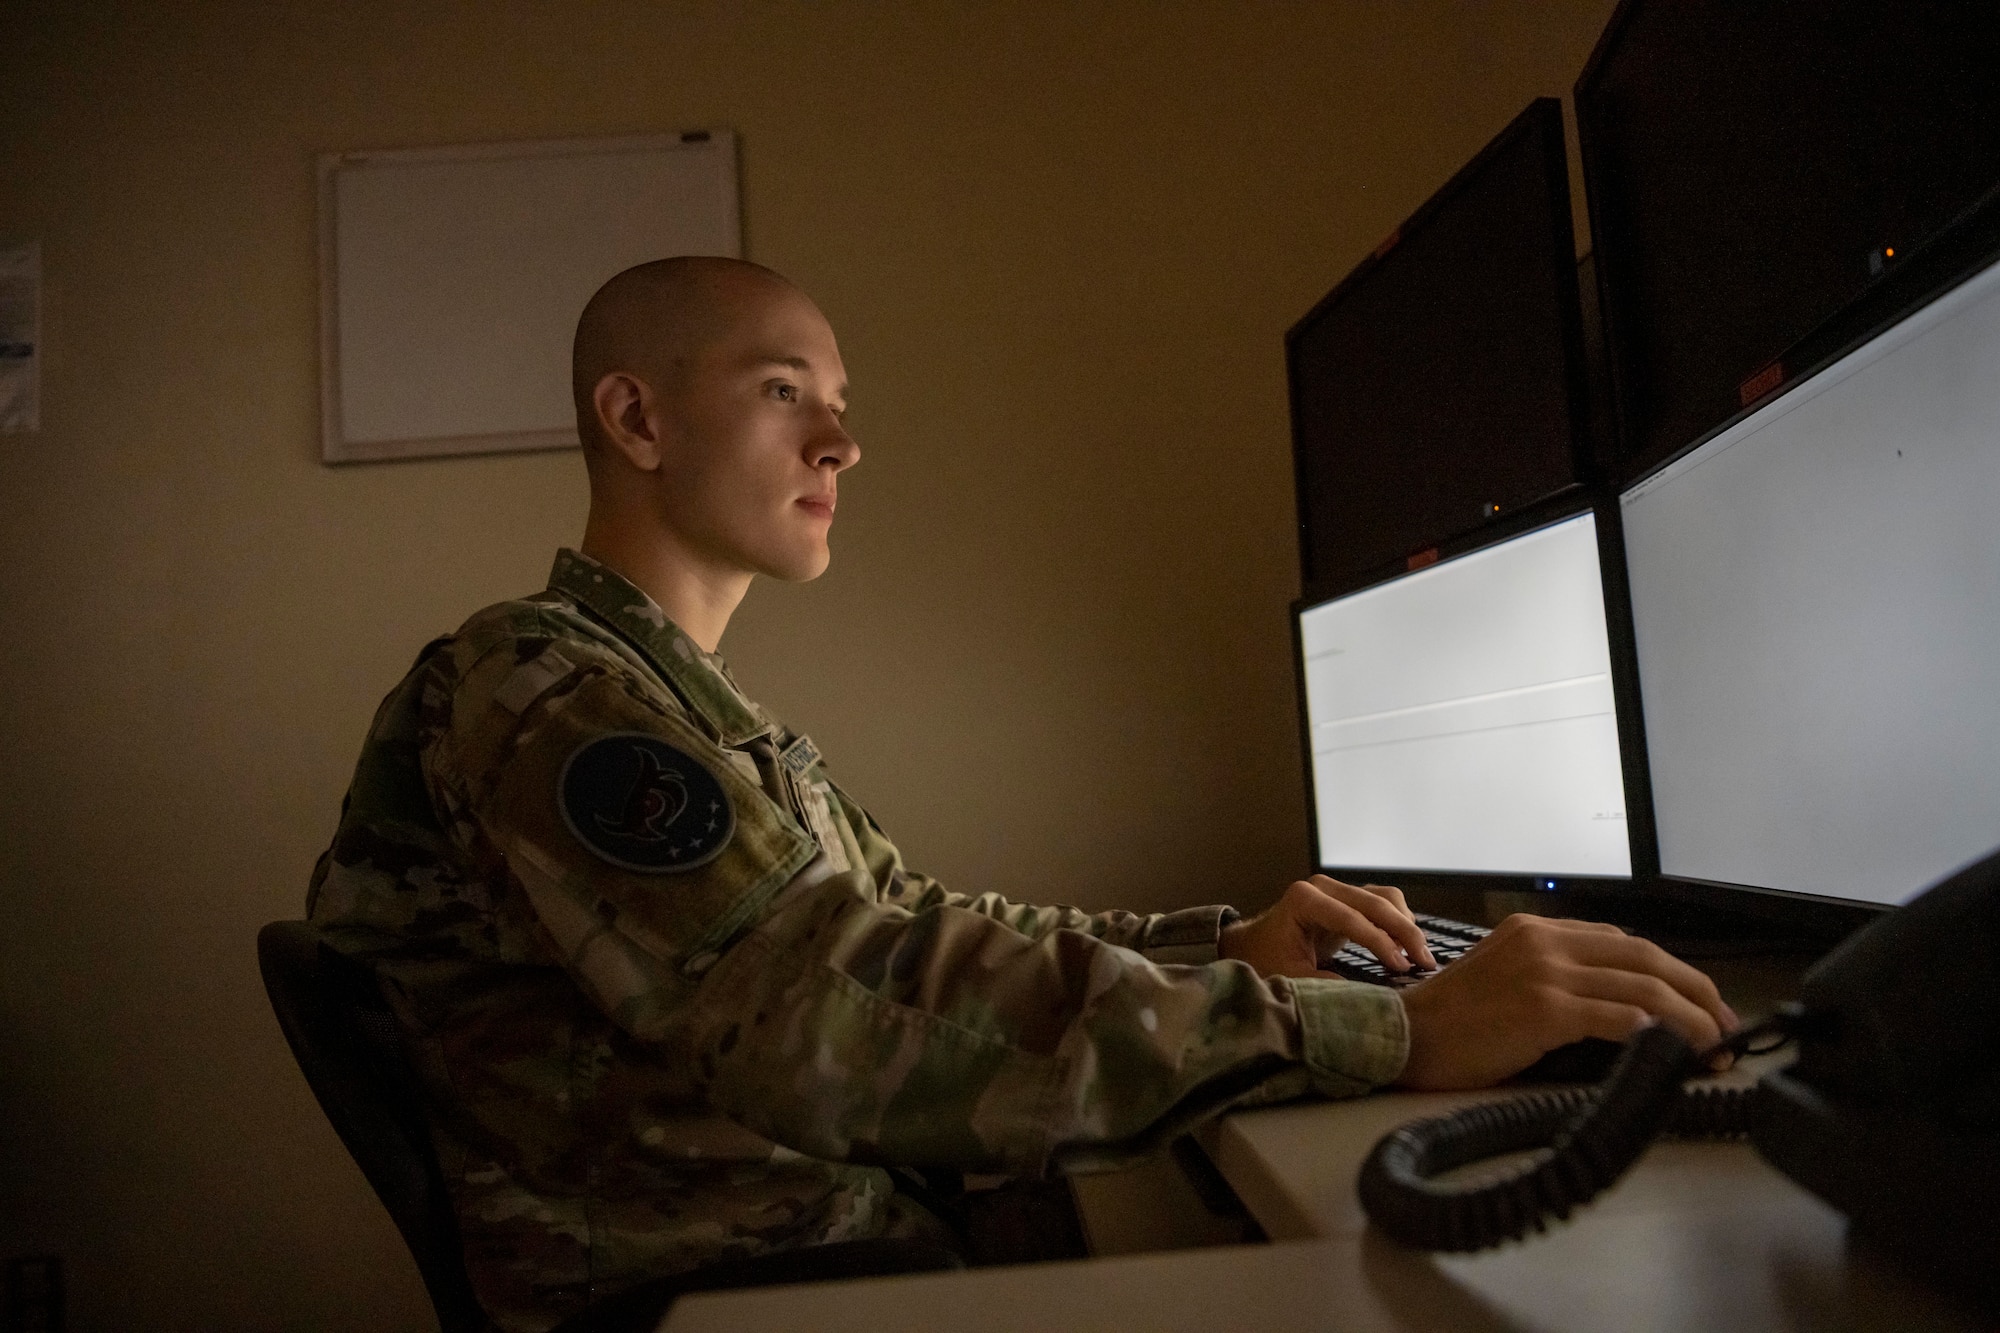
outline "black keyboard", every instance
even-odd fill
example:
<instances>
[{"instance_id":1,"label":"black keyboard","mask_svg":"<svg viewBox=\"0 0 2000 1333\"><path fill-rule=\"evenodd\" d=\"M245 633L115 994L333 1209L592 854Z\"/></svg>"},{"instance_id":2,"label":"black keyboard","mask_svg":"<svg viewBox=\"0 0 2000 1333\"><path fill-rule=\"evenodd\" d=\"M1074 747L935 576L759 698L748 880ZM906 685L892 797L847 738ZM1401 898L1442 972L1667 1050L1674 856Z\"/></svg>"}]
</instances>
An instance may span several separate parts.
<instances>
[{"instance_id":1,"label":"black keyboard","mask_svg":"<svg viewBox=\"0 0 2000 1333\"><path fill-rule=\"evenodd\" d=\"M1394 973L1366 949L1350 943L1322 962L1322 968L1347 979L1401 988L1421 981L1434 974L1419 964L1406 973ZM1449 965L1490 933L1488 928L1427 914L1415 913L1412 918L1423 931L1426 943L1440 967Z\"/></svg>"}]
</instances>

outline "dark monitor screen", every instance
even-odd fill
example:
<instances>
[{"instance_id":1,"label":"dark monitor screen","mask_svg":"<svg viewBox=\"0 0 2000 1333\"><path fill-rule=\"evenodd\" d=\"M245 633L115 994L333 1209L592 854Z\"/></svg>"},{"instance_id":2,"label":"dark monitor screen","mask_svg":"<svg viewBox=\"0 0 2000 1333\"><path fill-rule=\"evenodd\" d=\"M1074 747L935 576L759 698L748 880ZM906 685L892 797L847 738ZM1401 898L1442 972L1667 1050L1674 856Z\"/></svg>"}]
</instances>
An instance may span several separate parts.
<instances>
[{"instance_id":1,"label":"dark monitor screen","mask_svg":"<svg viewBox=\"0 0 2000 1333\"><path fill-rule=\"evenodd\" d=\"M1705 435L1803 369L1794 346L1945 231L2000 180L2000 26L1989 3L1952 0L1624 0L1576 87L1577 113L1625 475L1648 469Z\"/></svg>"},{"instance_id":2,"label":"dark monitor screen","mask_svg":"<svg viewBox=\"0 0 2000 1333\"><path fill-rule=\"evenodd\" d=\"M1991 257L1970 276L1624 491L1621 510L1660 873L1674 879L1869 904L1897 904L1954 869L2000 847L2000 462L2000 264Z\"/></svg>"},{"instance_id":3,"label":"dark monitor screen","mask_svg":"<svg viewBox=\"0 0 2000 1333\"><path fill-rule=\"evenodd\" d=\"M1574 244L1559 102L1544 98L1529 108L1291 330L1287 339L1303 581L1308 590L1342 584L1564 490L1577 481L1577 447L1585 406Z\"/></svg>"}]
</instances>

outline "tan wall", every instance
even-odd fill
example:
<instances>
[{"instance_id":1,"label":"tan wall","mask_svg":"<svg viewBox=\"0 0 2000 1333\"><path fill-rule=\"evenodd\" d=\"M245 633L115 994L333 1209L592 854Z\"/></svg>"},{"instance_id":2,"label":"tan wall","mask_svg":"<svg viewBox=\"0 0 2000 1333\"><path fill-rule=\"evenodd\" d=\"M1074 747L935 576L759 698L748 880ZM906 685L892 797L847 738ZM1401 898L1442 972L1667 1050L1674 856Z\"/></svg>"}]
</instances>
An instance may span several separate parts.
<instances>
[{"instance_id":1,"label":"tan wall","mask_svg":"<svg viewBox=\"0 0 2000 1333\"><path fill-rule=\"evenodd\" d=\"M258 988L251 941L261 922L295 915L372 707L424 640L485 602L539 586L553 547L578 535L585 493L574 454L325 469L318 462L312 155L323 150L732 126L742 132L747 251L817 294L842 338L866 460L844 485L833 572L814 586L756 589L724 646L751 690L814 735L918 864L957 886L1094 905L1258 904L1304 865L1306 836L1285 610L1296 589L1282 330L1533 96L1568 89L1612 0L1151 4L396 4L109 3L8 5L0 45L0 240L42 239L48 272L44 433L0 443L0 1069L0 1256L50 1248L69 1256L77 1329L420 1328L429 1318L412 1266L292 1068Z\"/></svg>"}]
</instances>

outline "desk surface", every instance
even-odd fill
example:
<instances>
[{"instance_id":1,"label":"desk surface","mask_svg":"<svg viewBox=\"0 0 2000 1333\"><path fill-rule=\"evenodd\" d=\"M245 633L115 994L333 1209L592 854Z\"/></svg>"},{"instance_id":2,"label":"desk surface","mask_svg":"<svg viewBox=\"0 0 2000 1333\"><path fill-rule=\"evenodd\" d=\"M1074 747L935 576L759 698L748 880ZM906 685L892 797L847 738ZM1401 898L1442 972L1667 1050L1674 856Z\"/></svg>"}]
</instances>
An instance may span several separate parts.
<instances>
[{"instance_id":1,"label":"desk surface","mask_svg":"<svg viewBox=\"0 0 2000 1333\"><path fill-rule=\"evenodd\" d=\"M1947 1303L1869 1255L1849 1251L1841 1216L1736 1144L1656 1144L1624 1180L1553 1232L1476 1256L1434 1256L1405 1250L1367 1229L1352 1188L1357 1165L1380 1134L1409 1119L1496 1093L1449 1096L1395 1094L1242 1113L1206 1134L1211 1153L1277 1243L1113 1259L695 1296L678 1303L662 1333L778 1328L881 1333L949 1327L959 1333L1039 1328L1207 1332L1243 1328L1339 1329L1362 1333L1542 1333L1905 1330L1966 1333L1992 1325Z\"/></svg>"},{"instance_id":2,"label":"desk surface","mask_svg":"<svg viewBox=\"0 0 2000 1333\"><path fill-rule=\"evenodd\" d=\"M1522 1095L1516 1088L1452 1094L1385 1093L1345 1103L1306 1103L1237 1114L1203 1128L1197 1138L1264 1229L1275 1240L1360 1236L1368 1225L1354 1186L1362 1162L1379 1138L1409 1121L1443 1114L1460 1107ZM1747 1144L1661 1142L1650 1147L1630 1172L1577 1217L1777 1210L1839 1227L1841 1215L1767 1166ZM1756 1062L1713 1080L1718 1086L1748 1086L1768 1063ZM1558 1225L1549 1237L1558 1240L1576 1228Z\"/></svg>"},{"instance_id":3,"label":"desk surface","mask_svg":"<svg viewBox=\"0 0 2000 1333\"><path fill-rule=\"evenodd\" d=\"M1566 1233L1476 1258L1441 1258L1408 1252L1374 1234L1100 1260L690 1296L673 1308L660 1333L738 1333L745 1329L819 1330L823 1333L908 1333L949 1327L955 1333L999 1333L1044 1328L1076 1333L1212 1333L1240 1329L1320 1329L1359 1333L1543 1333L1555 1330L1676 1331L1971 1330L1991 1327L1867 1262L1842 1256L1838 1218L1780 1207L1734 1215L1717 1208L1665 1225L1660 1217L1596 1214Z\"/></svg>"}]
</instances>

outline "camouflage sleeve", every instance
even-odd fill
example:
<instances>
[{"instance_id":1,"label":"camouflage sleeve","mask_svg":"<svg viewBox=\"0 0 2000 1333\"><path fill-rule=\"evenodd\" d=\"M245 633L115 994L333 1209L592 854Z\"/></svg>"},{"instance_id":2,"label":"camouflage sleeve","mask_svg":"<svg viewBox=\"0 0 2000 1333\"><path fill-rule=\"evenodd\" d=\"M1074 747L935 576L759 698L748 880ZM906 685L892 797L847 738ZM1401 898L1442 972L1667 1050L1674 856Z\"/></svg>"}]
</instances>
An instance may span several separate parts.
<instances>
[{"instance_id":1,"label":"camouflage sleeve","mask_svg":"<svg viewBox=\"0 0 2000 1333\"><path fill-rule=\"evenodd\" d=\"M425 763L436 797L508 864L559 958L591 999L624 1028L696 1074L713 1109L788 1148L820 1158L1034 1172L1144 1148L1248 1097L1359 1093L1398 1074L1408 1047L1401 1001L1388 989L1320 979L1263 981L1245 964L1161 965L1084 930L1023 931L991 913L919 893L916 907L882 901L866 865L835 873L809 837L664 696L617 661L563 644L581 663L533 692L519 689L522 653L504 645L468 665ZM622 750L655 756L597 795L580 794L573 775ZM657 846L616 841L642 824L663 835ZM713 834L707 804L729 808L725 835Z\"/></svg>"},{"instance_id":2,"label":"camouflage sleeve","mask_svg":"<svg viewBox=\"0 0 2000 1333\"><path fill-rule=\"evenodd\" d=\"M899 852L876 821L836 784L829 784L845 823L885 901L914 913L948 905L994 918L1025 935L1038 939L1058 930L1075 930L1142 953L1154 962L1198 965L1217 961L1221 929L1239 915L1231 908L1221 905L1197 907L1164 914L1138 914L1122 910L1090 914L1070 906L1039 906L1011 901L994 892L973 896L951 893L931 877L906 870Z\"/></svg>"}]
</instances>

